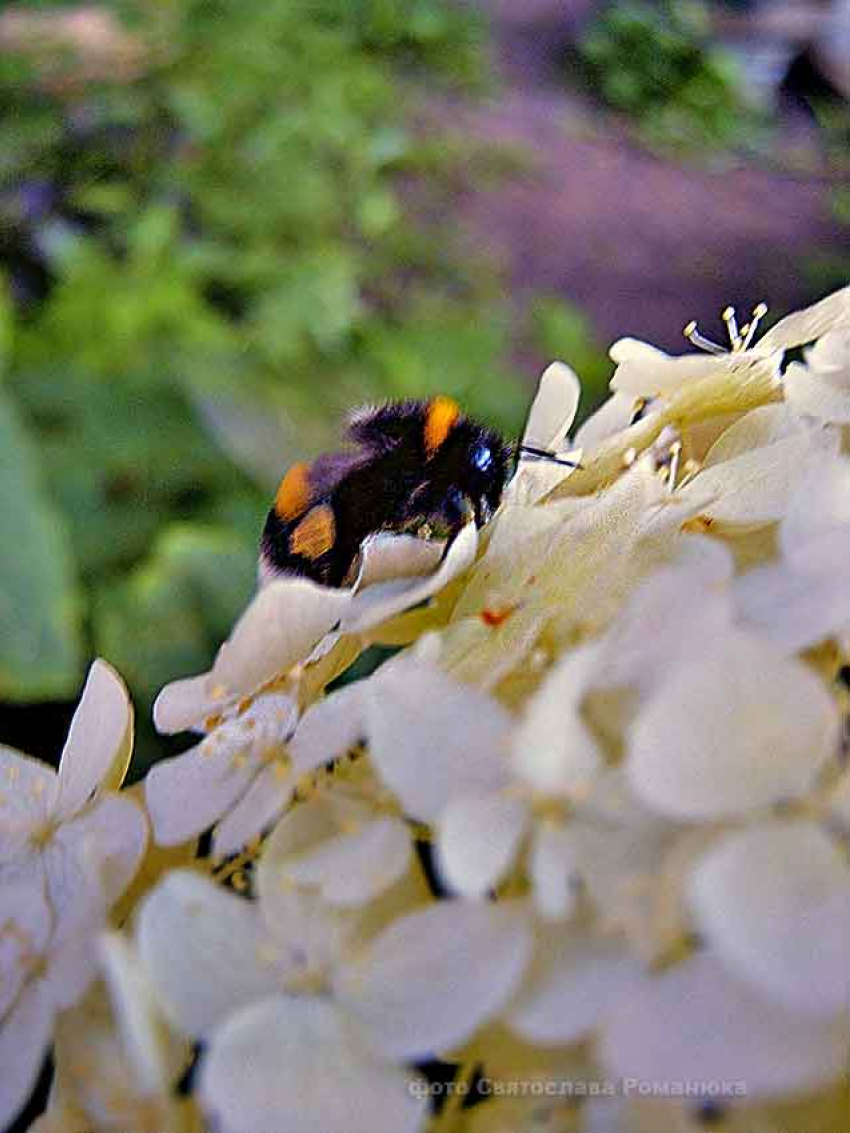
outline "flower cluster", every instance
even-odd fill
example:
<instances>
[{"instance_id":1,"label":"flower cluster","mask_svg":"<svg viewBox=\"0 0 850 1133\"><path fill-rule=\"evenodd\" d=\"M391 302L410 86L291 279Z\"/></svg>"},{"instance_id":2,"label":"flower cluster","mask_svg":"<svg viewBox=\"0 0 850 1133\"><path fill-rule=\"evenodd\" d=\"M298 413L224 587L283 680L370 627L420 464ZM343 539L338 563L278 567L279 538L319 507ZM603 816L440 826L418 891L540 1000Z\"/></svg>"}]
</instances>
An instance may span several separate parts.
<instances>
[{"instance_id":1,"label":"flower cluster","mask_svg":"<svg viewBox=\"0 0 850 1133\"><path fill-rule=\"evenodd\" d=\"M55 1083L36 1133L321 1133L556 1133L686 1133L706 1127L776 1133L850 1127L846 1063L850 1032L850 769L847 764L850 694L850 287L756 335L761 308L743 328L727 310L728 351L687 330L704 353L673 357L632 339L614 344L613 397L568 440L580 397L578 379L560 362L546 370L525 431L527 444L573 455L575 466L523 459L495 518L482 532L469 525L445 548L384 534L364 545L358 581L341 591L290 578L263 585L206 674L166 686L154 709L160 731L197 733L195 747L152 768L141 791L116 793L129 755L130 711L120 681L104 663L95 663L58 772L0 748L0 975L0 1125L15 1117L53 1042ZM345 683L337 679L374 643L398 648L371 676Z\"/></svg>"}]
</instances>

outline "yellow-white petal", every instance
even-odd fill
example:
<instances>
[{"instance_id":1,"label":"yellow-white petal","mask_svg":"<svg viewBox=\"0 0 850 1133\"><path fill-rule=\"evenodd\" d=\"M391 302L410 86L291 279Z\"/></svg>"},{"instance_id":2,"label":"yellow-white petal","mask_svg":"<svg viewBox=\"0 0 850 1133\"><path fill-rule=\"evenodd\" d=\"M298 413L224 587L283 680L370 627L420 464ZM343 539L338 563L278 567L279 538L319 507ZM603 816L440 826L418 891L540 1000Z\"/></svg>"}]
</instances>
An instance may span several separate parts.
<instances>
[{"instance_id":1,"label":"yellow-white petal","mask_svg":"<svg viewBox=\"0 0 850 1133\"><path fill-rule=\"evenodd\" d=\"M624 999L604 1027L600 1053L604 1064L614 1076L651 1082L740 1082L747 1100L812 1091L838 1078L845 1071L847 1032L838 1024L824 1024L784 1010L728 976L714 957L701 953L661 975L649 976Z\"/></svg>"},{"instance_id":2,"label":"yellow-white petal","mask_svg":"<svg viewBox=\"0 0 850 1133\"><path fill-rule=\"evenodd\" d=\"M830 544L835 537L847 538L850 531L850 459L824 454L821 460L801 472L780 527L779 542L783 556L797 569L818 571L829 553L829 560L833 559Z\"/></svg>"},{"instance_id":3,"label":"yellow-white petal","mask_svg":"<svg viewBox=\"0 0 850 1133\"><path fill-rule=\"evenodd\" d=\"M509 781L504 754L512 717L498 702L475 688L460 684L432 665L407 660L386 668L367 684L366 727L371 761L388 788L397 796L406 814L423 821L435 821L449 800L460 795L498 789Z\"/></svg>"},{"instance_id":4,"label":"yellow-white petal","mask_svg":"<svg viewBox=\"0 0 850 1133\"><path fill-rule=\"evenodd\" d=\"M72 721L59 766L59 795L58 806L60 815L70 815L80 809L120 759L124 764L113 786L119 786L130 753L132 721L132 711L125 685L114 669L99 658L91 665L81 699Z\"/></svg>"},{"instance_id":5,"label":"yellow-white petal","mask_svg":"<svg viewBox=\"0 0 850 1133\"><path fill-rule=\"evenodd\" d=\"M282 763L273 762L261 768L243 794L222 817L213 830L212 849L214 855L225 857L238 852L252 839L264 832L285 809L292 797L297 781L296 775Z\"/></svg>"},{"instance_id":6,"label":"yellow-white petal","mask_svg":"<svg viewBox=\"0 0 850 1133\"><path fill-rule=\"evenodd\" d=\"M182 1033L194 1037L205 1036L237 1009L275 993L280 985L280 973L268 948L266 931L253 904L222 889L203 876L188 870L173 870L145 897L138 914L136 944L164 1014Z\"/></svg>"},{"instance_id":7,"label":"yellow-white petal","mask_svg":"<svg viewBox=\"0 0 850 1133\"><path fill-rule=\"evenodd\" d=\"M782 519L790 497L807 465L837 451L840 438L837 433L818 429L806 429L747 451L730 459L705 467L679 494L683 501L693 494L710 495L711 501L700 508L701 513L717 523L757 526Z\"/></svg>"},{"instance_id":8,"label":"yellow-white petal","mask_svg":"<svg viewBox=\"0 0 850 1133\"><path fill-rule=\"evenodd\" d=\"M681 665L642 708L630 731L626 769L633 789L645 803L670 816L687 820L733 816L806 793L823 765L837 752L839 718L835 704L818 679L803 663L782 657L765 644L738 634L711 643L709 649Z\"/></svg>"},{"instance_id":9,"label":"yellow-white petal","mask_svg":"<svg viewBox=\"0 0 850 1133\"><path fill-rule=\"evenodd\" d=\"M571 831L560 823L544 819L535 823L529 857L528 871L532 886L534 907L543 919L555 921L567 919L573 912L575 905L580 864L575 857L575 840Z\"/></svg>"},{"instance_id":10,"label":"yellow-white petal","mask_svg":"<svg viewBox=\"0 0 850 1133\"><path fill-rule=\"evenodd\" d=\"M109 992L114 1017L124 1051L132 1067L141 1093L155 1095L169 1091L174 1073L167 1057L167 1049L153 991L134 949L122 935L111 931L102 935L99 942L103 978Z\"/></svg>"},{"instance_id":11,"label":"yellow-white petal","mask_svg":"<svg viewBox=\"0 0 850 1133\"><path fill-rule=\"evenodd\" d=\"M595 740L580 715L580 705L599 662L599 651L592 646L579 649L565 655L547 676L539 688L526 703L525 711L514 731L511 745L513 766L525 781L538 791L560 796L582 789L601 770L602 758Z\"/></svg>"},{"instance_id":12,"label":"yellow-white petal","mask_svg":"<svg viewBox=\"0 0 850 1133\"><path fill-rule=\"evenodd\" d=\"M437 540L426 540L414 535L380 532L364 540L360 550L361 565L356 579L356 590L360 592L372 585L394 579L420 577L437 570L445 548L444 542Z\"/></svg>"},{"instance_id":13,"label":"yellow-white petal","mask_svg":"<svg viewBox=\"0 0 850 1133\"><path fill-rule=\"evenodd\" d=\"M23 992L12 1009L0 1022L0 1065L2 1072L0 1095L0 1127L11 1130L18 1115L32 1092L42 1065L50 1047L55 1006L50 993L43 980L35 980Z\"/></svg>"},{"instance_id":14,"label":"yellow-white petal","mask_svg":"<svg viewBox=\"0 0 850 1133\"><path fill-rule=\"evenodd\" d=\"M610 384L613 391L630 395L634 398L643 397L668 396L685 384L711 375L724 365L726 358L707 355L688 354L680 356L671 356L635 339L621 339L613 344L609 351L610 356L617 365Z\"/></svg>"},{"instance_id":15,"label":"yellow-white petal","mask_svg":"<svg viewBox=\"0 0 850 1133\"><path fill-rule=\"evenodd\" d=\"M628 427L634 414L636 399L633 395L616 391L580 426L575 435L574 441L575 445L585 450L591 450L610 436Z\"/></svg>"},{"instance_id":16,"label":"yellow-white petal","mask_svg":"<svg viewBox=\"0 0 850 1133\"><path fill-rule=\"evenodd\" d=\"M439 821L437 843L437 866L448 887L464 897L481 898L498 883L509 868L516 854L530 814L530 808L524 800L506 791L492 793L463 795L450 801Z\"/></svg>"},{"instance_id":17,"label":"yellow-white petal","mask_svg":"<svg viewBox=\"0 0 850 1133\"><path fill-rule=\"evenodd\" d=\"M110 792L102 795L79 816L61 826L54 837L52 851L46 858L45 865L49 892L56 892L57 887L67 883L67 873L74 868L80 870L80 886L92 886L107 908L111 907L126 890L139 868L147 845L148 827L142 808L131 798L121 794ZM62 871L62 878L54 877L57 870Z\"/></svg>"},{"instance_id":18,"label":"yellow-white petal","mask_svg":"<svg viewBox=\"0 0 850 1133\"><path fill-rule=\"evenodd\" d=\"M783 382L787 402L797 413L809 416L821 421L844 425L850 424L850 365L846 371L819 371L798 363L792 363L785 372Z\"/></svg>"},{"instance_id":19,"label":"yellow-white petal","mask_svg":"<svg viewBox=\"0 0 850 1133\"><path fill-rule=\"evenodd\" d=\"M254 693L264 685L285 673L308 656L314 647L339 621L350 607L351 591L322 587L306 579L286 578L271 582L258 593L240 618L227 641L220 647L211 671L201 676L173 682L161 691L154 706L154 721L159 732L171 733L196 727L207 717L220 712L230 704Z\"/></svg>"},{"instance_id":20,"label":"yellow-white petal","mask_svg":"<svg viewBox=\"0 0 850 1133\"><path fill-rule=\"evenodd\" d=\"M800 652L850 628L850 590L842 573L795 569L783 563L751 570L735 582L733 592L741 624L788 656ZM843 558L845 562L850 554L850 528L848 526ZM810 566L818 565L815 551L815 560Z\"/></svg>"},{"instance_id":21,"label":"yellow-white petal","mask_svg":"<svg viewBox=\"0 0 850 1133\"><path fill-rule=\"evenodd\" d=\"M572 369L563 362L555 361L548 366L541 376L537 392L531 407L521 443L552 452L558 451L572 424L577 410L581 393L580 382Z\"/></svg>"},{"instance_id":22,"label":"yellow-white petal","mask_svg":"<svg viewBox=\"0 0 850 1133\"><path fill-rule=\"evenodd\" d=\"M364 694L362 682L354 682L330 694L307 709L300 721L288 747L294 770L303 774L344 755L365 737Z\"/></svg>"},{"instance_id":23,"label":"yellow-white petal","mask_svg":"<svg viewBox=\"0 0 850 1133\"><path fill-rule=\"evenodd\" d=\"M816 826L807 822L786 822L755 827L730 834L700 860L689 881L688 894L699 931L734 974L777 1003L805 1015L832 1017L850 1008L850 967L847 962L847 941L850 936L850 867L838 845Z\"/></svg>"},{"instance_id":24,"label":"yellow-white petal","mask_svg":"<svg viewBox=\"0 0 850 1133\"><path fill-rule=\"evenodd\" d=\"M365 1029L373 1047L390 1058L422 1060L465 1042L511 998L525 970L531 951L532 937L527 917L519 907L445 899L395 921L369 944L358 957L340 968L335 985L339 1001Z\"/></svg>"},{"instance_id":25,"label":"yellow-white petal","mask_svg":"<svg viewBox=\"0 0 850 1133\"><path fill-rule=\"evenodd\" d=\"M31 835L40 826L48 822L53 815L58 794L58 776L48 765L4 745L0 745L0 791L2 795L2 820L0 824L0 868L24 867L33 857Z\"/></svg>"},{"instance_id":26,"label":"yellow-white petal","mask_svg":"<svg viewBox=\"0 0 850 1133\"><path fill-rule=\"evenodd\" d=\"M404 1133L415 1133L424 1125L427 1103L421 1092L411 1087L412 1075L369 1053L360 1037L332 1003L312 997L277 997L239 1013L216 1033L200 1069L199 1098L212 1127L223 1133Z\"/></svg>"},{"instance_id":27,"label":"yellow-white petal","mask_svg":"<svg viewBox=\"0 0 850 1133\"><path fill-rule=\"evenodd\" d=\"M346 634L362 634L394 616L432 597L471 566L476 557L478 541L476 524L468 523L452 541L438 569L431 574L421 577L396 579L371 586L355 594L349 610L341 618L340 631Z\"/></svg>"},{"instance_id":28,"label":"yellow-white petal","mask_svg":"<svg viewBox=\"0 0 850 1133\"><path fill-rule=\"evenodd\" d=\"M256 773L256 766L251 761L234 759L235 752L224 744L219 745L210 737L199 745L180 755L159 762L149 771L145 781L145 798L155 841L162 845L177 845L199 834L217 822L243 795Z\"/></svg>"},{"instance_id":29,"label":"yellow-white petal","mask_svg":"<svg viewBox=\"0 0 850 1133\"><path fill-rule=\"evenodd\" d=\"M536 948L527 977L506 1015L507 1026L528 1041L537 1045L560 1045L580 1041L593 1031L619 1001L625 1000L640 978L639 967L622 942L594 937L582 929L567 927L550 927L537 933Z\"/></svg>"},{"instance_id":30,"label":"yellow-white petal","mask_svg":"<svg viewBox=\"0 0 850 1133\"><path fill-rule=\"evenodd\" d=\"M812 342L828 332L839 328L850 327L850 286L846 286L805 309L791 314L782 319L759 339L757 346L759 352L788 348Z\"/></svg>"},{"instance_id":31,"label":"yellow-white petal","mask_svg":"<svg viewBox=\"0 0 850 1133\"><path fill-rule=\"evenodd\" d=\"M400 879L407 870L412 852L411 834L406 824L398 818L386 817L375 819L350 832L339 833L323 840L311 851L291 855L280 861L281 874L294 885L317 890L328 903L342 907L356 907L368 903Z\"/></svg>"}]
</instances>

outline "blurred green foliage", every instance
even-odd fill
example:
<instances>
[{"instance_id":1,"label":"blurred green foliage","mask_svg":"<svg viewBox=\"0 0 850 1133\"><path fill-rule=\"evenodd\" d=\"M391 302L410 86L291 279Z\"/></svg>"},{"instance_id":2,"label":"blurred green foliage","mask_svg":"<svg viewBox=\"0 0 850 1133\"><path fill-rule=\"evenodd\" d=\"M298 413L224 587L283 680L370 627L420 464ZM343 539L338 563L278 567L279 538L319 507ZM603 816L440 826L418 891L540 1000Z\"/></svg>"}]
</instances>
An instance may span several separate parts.
<instances>
[{"instance_id":1,"label":"blurred green foliage","mask_svg":"<svg viewBox=\"0 0 850 1133\"><path fill-rule=\"evenodd\" d=\"M418 76L467 87L485 82L480 23L462 8L439 0L274 0L247 8L236 0L174 0L153 6L137 0L113 5L142 62L94 80L73 53L50 70L42 57L6 54L0 65L0 93L8 109L0 124L0 260L10 286L0 336L6 367L0 410L4 543L0 564L4 638L0 654L0 700L60 697L76 691L84 656L101 652L127 674L144 720L150 698L162 682L203 667L252 591L257 534L274 484L288 462L337 443L340 417L357 401L447 391L512 434L521 422L528 395L508 369L509 318L495 274L468 258L444 221L455 146L441 169L433 135L420 141L407 111L416 105ZM399 189L416 174L415 216Z\"/></svg>"},{"instance_id":2,"label":"blurred green foliage","mask_svg":"<svg viewBox=\"0 0 850 1133\"><path fill-rule=\"evenodd\" d=\"M757 140L764 125L756 111L743 100L736 61L729 54L710 42L707 9L696 0L616 0L606 5L588 27L579 44L579 60L590 83L611 106L628 114L638 125L642 135L649 143L689 151L747 145Z\"/></svg>"}]
</instances>

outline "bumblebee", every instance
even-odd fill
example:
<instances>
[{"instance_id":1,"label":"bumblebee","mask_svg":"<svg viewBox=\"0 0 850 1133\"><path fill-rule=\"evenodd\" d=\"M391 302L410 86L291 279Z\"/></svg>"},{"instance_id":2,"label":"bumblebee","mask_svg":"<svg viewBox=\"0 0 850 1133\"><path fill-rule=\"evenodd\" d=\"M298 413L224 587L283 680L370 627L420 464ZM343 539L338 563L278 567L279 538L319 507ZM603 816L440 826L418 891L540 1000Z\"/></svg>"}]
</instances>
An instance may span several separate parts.
<instances>
[{"instance_id":1,"label":"bumblebee","mask_svg":"<svg viewBox=\"0 0 850 1133\"><path fill-rule=\"evenodd\" d=\"M498 506L512 466L511 448L498 432L464 415L455 401L443 395L427 400L393 402L356 411L349 420L347 434L351 449L319 456L313 463L295 463L281 480L261 538L260 561L262 578L298 575L334 588L350 583L356 573L361 545L369 535L382 531L450 539L471 519L483 526Z\"/></svg>"}]
</instances>

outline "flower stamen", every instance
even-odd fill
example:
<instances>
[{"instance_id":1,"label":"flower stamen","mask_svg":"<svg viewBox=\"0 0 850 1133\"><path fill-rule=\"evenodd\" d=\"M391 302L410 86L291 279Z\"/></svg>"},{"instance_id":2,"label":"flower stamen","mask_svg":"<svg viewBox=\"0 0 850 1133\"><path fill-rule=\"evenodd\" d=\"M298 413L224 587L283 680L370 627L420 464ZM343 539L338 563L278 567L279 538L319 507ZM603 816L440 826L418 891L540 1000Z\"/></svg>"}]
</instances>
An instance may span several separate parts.
<instances>
[{"instance_id":1,"label":"flower stamen","mask_svg":"<svg viewBox=\"0 0 850 1133\"><path fill-rule=\"evenodd\" d=\"M685 338L698 348L706 352L718 355L728 353L725 349L704 336L697 330L697 324L695 320L691 320L683 329L683 334Z\"/></svg>"},{"instance_id":2,"label":"flower stamen","mask_svg":"<svg viewBox=\"0 0 850 1133\"><path fill-rule=\"evenodd\" d=\"M720 315L726 326L730 345L728 349L707 338L699 332L696 321L692 320L683 328L683 335L694 346L706 352L716 355L731 353L737 354L747 350L751 346L759 324L769 309L762 301L753 309L750 320L739 328L734 306L727 306Z\"/></svg>"}]
</instances>

